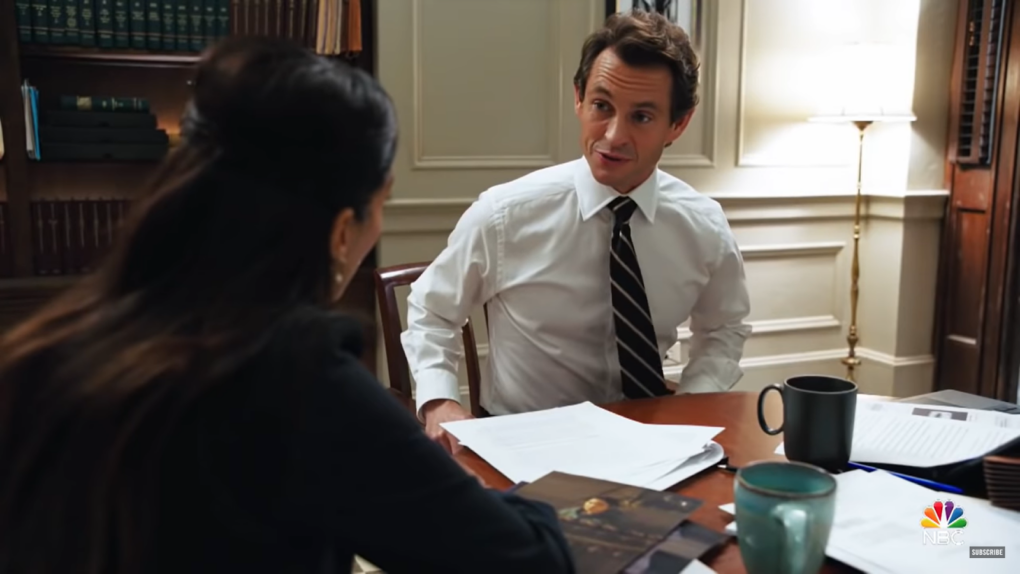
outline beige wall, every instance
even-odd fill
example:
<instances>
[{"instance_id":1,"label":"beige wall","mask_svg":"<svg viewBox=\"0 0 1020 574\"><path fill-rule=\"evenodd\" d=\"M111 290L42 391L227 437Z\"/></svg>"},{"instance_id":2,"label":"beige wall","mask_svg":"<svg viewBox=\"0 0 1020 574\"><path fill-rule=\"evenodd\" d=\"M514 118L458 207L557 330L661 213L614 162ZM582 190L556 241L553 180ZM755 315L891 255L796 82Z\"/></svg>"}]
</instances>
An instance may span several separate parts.
<instances>
[{"instance_id":1,"label":"beige wall","mask_svg":"<svg viewBox=\"0 0 1020 574\"><path fill-rule=\"evenodd\" d=\"M931 388L931 338L939 234L945 196L942 179L948 108L948 85L955 12L944 0L703 0L699 48L703 63L701 105L685 136L665 154L660 166L722 203L745 255L755 332L745 348L744 378L736 388L752 391L796 373L842 374L848 323L857 133L853 126L812 124L805 120L845 85L848 74L827 64L842 44L858 40L890 45L899 68L881 83L890 99L919 116L914 124L877 124L868 130L865 160L859 323L862 365L858 381L865 392L905 395ZM380 252L382 265L432 259L443 247L447 235L467 205L488 186L579 156L571 83L583 38L601 22L603 0L387 0L379 2L379 77L395 99L402 126L402 144L396 167L395 197L388 206ZM666 371L677 377L685 360L687 332L681 327L681 344L673 350ZM483 361L487 347L484 332L479 332Z\"/></svg>"}]
</instances>

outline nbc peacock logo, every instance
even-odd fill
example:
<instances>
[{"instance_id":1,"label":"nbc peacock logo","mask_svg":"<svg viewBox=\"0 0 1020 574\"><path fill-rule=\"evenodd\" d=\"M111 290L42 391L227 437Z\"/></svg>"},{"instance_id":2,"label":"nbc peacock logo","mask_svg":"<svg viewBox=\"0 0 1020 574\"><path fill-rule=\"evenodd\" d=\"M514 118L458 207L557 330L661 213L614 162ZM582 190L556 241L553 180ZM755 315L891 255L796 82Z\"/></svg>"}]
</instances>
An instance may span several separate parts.
<instances>
[{"instance_id":1,"label":"nbc peacock logo","mask_svg":"<svg viewBox=\"0 0 1020 574\"><path fill-rule=\"evenodd\" d=\"M963 545L963 530L967 525L967 520L963 516L964 512L962 507L957 506L950 499L944 502L937 500L932 504L925 508L920 523L923 529L923 544L942 545Z\"/></svg>"}]
</instances>

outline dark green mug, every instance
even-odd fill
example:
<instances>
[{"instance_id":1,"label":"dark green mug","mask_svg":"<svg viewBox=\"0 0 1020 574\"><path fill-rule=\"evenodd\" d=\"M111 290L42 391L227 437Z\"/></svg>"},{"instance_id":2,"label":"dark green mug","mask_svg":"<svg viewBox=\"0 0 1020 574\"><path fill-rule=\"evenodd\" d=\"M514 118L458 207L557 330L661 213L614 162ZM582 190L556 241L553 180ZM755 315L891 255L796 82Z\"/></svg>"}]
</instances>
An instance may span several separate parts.
<instances>
[{"instance_id":1,"label":"dark green mug","mask_svg":"<svg viewBox=\"0 0 1020 574\"><path fill-rule=\"evenodd\" d=\"M758 401L758 419L762 430L770 435L783 434L785 455L790 460L815 465L832 472L844 470L850 459L858 389L855 383L841 378L818 375L793 376L780 385L769 385L761 391ZM764 417L764 398L773 389L781 395L783 406L783 423L777 428L770 427Z\"/></svg>"}]
</instances>

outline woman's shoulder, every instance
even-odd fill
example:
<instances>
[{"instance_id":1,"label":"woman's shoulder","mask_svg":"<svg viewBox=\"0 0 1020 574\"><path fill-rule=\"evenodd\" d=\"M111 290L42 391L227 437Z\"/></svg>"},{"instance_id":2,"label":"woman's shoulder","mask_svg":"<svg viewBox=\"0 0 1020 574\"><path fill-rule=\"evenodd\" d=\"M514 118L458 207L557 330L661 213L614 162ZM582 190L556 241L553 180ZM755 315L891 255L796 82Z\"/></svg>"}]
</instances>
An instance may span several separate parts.
<instances>
[{"instance_id":1,"label":"woman's shoulder","mask_svg":"<svg viewBox=\"0 0 1020 574\"><path fill-rule=\"evenodd\" d=\"M270 344L278 350L303 356L325 358L340 355L349 355L359 359L363 352L365 341L363 324L352 316L333 310L309 306L303 306L286 312L273 323Z\"/></svg>"},{"instance_id":2,"label":"woman's shoulder","mask_svg":"<svg viewBox=\"0 0 1020 574\"><path fill-rule=\"evenodd\" d=\"M265 381L275 388L295 390L294 383L304 381L297 388L317 387L323 383L340 379L354 383L366 379L374 382L374 378L361 362L365 343L363 324L351 316L332 310L310 307L303 307L291 310L276 318L268 327L268 332L262 333L263 341L261 349L248 366L245 377Z\"/></svg>"},{"instance_id":3,"label":"woman's shoulder","mask_svg":"<svg viewBox=\"0 0 1020 574\"><path fill-rule=\"evenodd\" d=\"M355 318L340 312L322 309L304 308L293 311L277 323L270 344L274 358L271 367L261 370L257 376L264 377L271 371L275 373L273 385L293 397L299 397L304 415L313 421L319 415L324 420L336 421L341 414L350 424L367 418L373 425L382 420L397 428L402 428L397 422L408 414L393 399L378 380L363 364L361 354L364 345L363 324ZM418 422L409 419L416 430Z\"/></svg>"},{"instance_id":4,"label":"woman's shoulder","mask_svg":"<svg viewBox=\"0 0 1020 574\"><path fill-rule=\"evenodd\" d=\"M382 386L363 363L361 355L364 346L363 325L356 319L343 313L322 308L304 307L289 311L278 317L269 325L261 348L240 375L245 393L257 398L262 403L268 401L282 407L297 401L303 403L322 401L333 403L338 395L363 395L366 389Z\"/></svg>"}]
</instances>

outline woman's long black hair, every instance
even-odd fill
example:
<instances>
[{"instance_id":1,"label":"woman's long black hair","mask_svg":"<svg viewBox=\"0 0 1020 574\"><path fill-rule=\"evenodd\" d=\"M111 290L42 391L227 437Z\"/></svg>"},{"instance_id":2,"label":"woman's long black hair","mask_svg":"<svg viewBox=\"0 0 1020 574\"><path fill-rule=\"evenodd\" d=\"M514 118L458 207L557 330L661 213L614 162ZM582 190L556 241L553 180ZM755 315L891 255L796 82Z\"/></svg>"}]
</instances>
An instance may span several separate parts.
<instances>
[{"instance_id":1,"label":"woman's long black hair","mask_svg":"<svg viewBox=\"0 0 1020 574\"><path fill-rule=\"evenodd\" d=\"M370 75L281 40L246 37L225 40L203 56L195 76L193 96L182 124L182 143L160 167L150 194L133 212L123 237L98 270L0 340L0 574L123 574L140 572L156 530L153 514L162 441L188 407L257 353L271 324L297 306L327 304L334 286L329 237L337 215L349 208L360 218L388 177L395 152L397 127L391 100Z\"/></svg>"}]
</instances>

